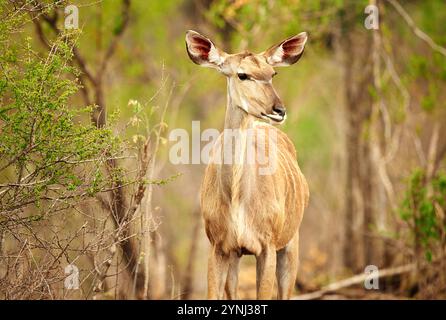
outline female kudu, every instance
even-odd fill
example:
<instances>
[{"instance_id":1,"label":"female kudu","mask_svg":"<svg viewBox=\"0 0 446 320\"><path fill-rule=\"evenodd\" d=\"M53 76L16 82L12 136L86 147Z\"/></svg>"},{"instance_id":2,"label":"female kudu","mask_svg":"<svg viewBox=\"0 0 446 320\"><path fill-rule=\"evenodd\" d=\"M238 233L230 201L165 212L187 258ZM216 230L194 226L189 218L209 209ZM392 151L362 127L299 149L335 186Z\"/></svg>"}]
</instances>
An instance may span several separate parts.
<instances>
[{"instance_id":1,"label":"female kudu","mask_svg":"<svg viewBox=\"0 0 446 320\"><path fill-rule=\"evenodd\" d=\"M289 299L294 287L297 274L298 262L299 228L309 196L308 185L297 164L295 148L285 133L270 124L282 124L286 117L286 111L272 84L272 78L276 73L272 67L291 65L298 61L303 52L307 37L305 32L289 38L259 54L244 52L236 54L228 54L217 48L211 40L194 31L187 31L186 36L186 44L188 55L194 63L214 68L227 77L228 99L225 120L225 134L220 135L213 153L214 158L222 155L226 150L234 151L233 139L228 139L226 133L229 129L239 131L238 139L244 141L237 157L247 160L253 150L268 153L268 162L275 162L274 171L266 174L259 173L260 164L237 163L234 157L228 161L211 161L206 170L201 189L201 208L207 234L212 246L209 258L208 273L208 299L222 299L225 290L229 299L237 299L238 269L239 259L242 254L255 254L257 261L257 299L271 299L276 273L279 299ZM274 136L274 145L264 146L259 137L269 141ZM247 132L254 132L255 139L248 139Z\"/></svg>"}]
</instances>

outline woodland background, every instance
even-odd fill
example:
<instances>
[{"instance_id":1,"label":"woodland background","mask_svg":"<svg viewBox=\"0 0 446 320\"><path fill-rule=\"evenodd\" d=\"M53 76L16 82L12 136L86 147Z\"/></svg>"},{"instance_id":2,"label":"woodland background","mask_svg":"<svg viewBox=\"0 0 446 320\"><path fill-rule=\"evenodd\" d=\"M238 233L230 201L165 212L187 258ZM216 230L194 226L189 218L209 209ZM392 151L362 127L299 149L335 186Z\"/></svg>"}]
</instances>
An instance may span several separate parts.
<instances>
[{"instance_id":1,"label":"woodland background","mask_svg":"<svg viewBox=\"0 0 446 320\"><path fill-rule=\"evenodd\" d=\"M295 66L279 69L274 85L288 109L288 119L282 128L296 145L300 166L309 183L311 198L301 229L301 261L295 296L302 298L444 299L446 295L446 179L445 166L446 144L446 3L442 0L233 0L187 0L153 1L134 0L72 1L0 0L0 298L5 299L188 299L205 298L208 241L204 233L198 205L198 192L204 165L172 165L169 161L168 131L179 127L191 132L191 121L200 120L201 129L223 127L226 93L225 78L213 70L197 67L187 57L184 41L185 30L192 29L202 32L229 53L248 49L257 53L293 34L306 31L310 34L304 56ZM244 257L241 268L240 297L255 298L255 259ZM380 290L364 290L362 276L367 265L375 265L381 269ZM365 7L371 4L379 7L379 31L364 28ZM64 29L65 6L75 4L79 9L79 29Z\"/></svg>"}]
</instances>

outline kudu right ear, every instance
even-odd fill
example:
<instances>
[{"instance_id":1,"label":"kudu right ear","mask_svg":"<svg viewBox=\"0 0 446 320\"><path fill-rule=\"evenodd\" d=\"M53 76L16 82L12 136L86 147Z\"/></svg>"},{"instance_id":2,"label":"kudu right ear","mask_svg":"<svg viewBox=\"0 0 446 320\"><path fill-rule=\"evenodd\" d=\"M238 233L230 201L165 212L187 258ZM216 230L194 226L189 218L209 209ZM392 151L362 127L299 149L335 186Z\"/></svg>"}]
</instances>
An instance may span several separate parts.
<instances>
[{"instance_id":1,"label":"kudu right ear","mask_svg":"<svg viewBox=\"0 0 446 320\"><path fill-rule=\"evenodd\" d=\"M291 65L295 63L299 60L303 53L306 42L308 37L306 32L301 32L299 34L289 38L276 45L273 46L261 54L265 56L267 63L274 67L283 66L287 66Z\"/></svg>"},{"instance_id":2,"label":"kudu right ear","mask_svg":"<svg viewBox=\"0 0 446 320\"><path fill-rule=\"evenodd\" d=\"M219 69L225 60L227 55L226 53L220 50L215 46L211 40L202 35L197 32L192 30L188 30L185 37L186 43L186 48L189 56L192 61L197 64L203 66L211 67Z\"/></svg>"}]
</instances>

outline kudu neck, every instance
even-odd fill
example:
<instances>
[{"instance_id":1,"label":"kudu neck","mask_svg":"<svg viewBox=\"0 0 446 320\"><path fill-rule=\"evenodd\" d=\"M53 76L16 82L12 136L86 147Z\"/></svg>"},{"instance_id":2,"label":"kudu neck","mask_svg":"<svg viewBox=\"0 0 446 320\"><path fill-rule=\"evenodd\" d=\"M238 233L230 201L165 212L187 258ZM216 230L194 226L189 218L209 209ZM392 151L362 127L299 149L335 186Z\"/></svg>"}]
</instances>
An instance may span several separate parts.
<instances>
[{"instance_id":1,"label":"kudu neck","mask_svg":"<svg viewBox=\"0 0 446 320\"><path fill-rule=\"evenodd\" d=\"M231 95L230 84L228 80L227 104L224 128L227 129L246 129L252 127L253 117L246 112L237 104L236 100Z\"/></svg>"},{"instance_id":2,"label":"kudu neck","mask_svg":"<svg viewBox=\"0 0 446 320\"><path fill-rule=\"evenodd\" d=\"M235 97L231 96L231 84L229 79L228 81L227 104L224 127L225 133L222 138L223 146L221 149L221 156L224 163L218 169L218 173L222 189L224 194L231 203L235 204L240 194L240 188L242 184L242 178L248 174L243 170L244 158L246 158L246 135L247 129L252 128L254 122L253 117L243 110L238 103L239 99ZM241 148L237 151L236 147L238 144ZM225 135L228 134L229 139Z\"/></svg>"}]
</instances>

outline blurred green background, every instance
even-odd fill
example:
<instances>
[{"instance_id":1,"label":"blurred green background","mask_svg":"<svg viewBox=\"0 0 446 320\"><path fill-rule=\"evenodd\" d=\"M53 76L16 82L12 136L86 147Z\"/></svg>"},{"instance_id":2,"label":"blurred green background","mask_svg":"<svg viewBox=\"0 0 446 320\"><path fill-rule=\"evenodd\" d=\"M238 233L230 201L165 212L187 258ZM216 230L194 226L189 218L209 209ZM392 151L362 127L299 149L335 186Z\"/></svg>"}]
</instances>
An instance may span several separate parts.
<instances>
[{"instance_id":1,"label":"blurred green background","mask_svg":"<svg viewBox=\"0 0 446 320\"><path fill-rule=\"evenodd\" d=\"M103 75L102 85L107 114L113 132L126 142L130 151L141 146L136 135L144 135L161 121L166 124L156 157L153 179L165 179L180 174L166 184L154 186L151 206L156 234L152 251L155 281L152 298L201 298L205 297L208 242L200 219L198 196L204 165L174 165L169 162L169 130L184 127L190 134L192 121L200 121L201 130L209 128L223 129L226 100L226 79L215 70L195 66L187 56L184 39L186 30L193 29L209 37L217 46L230 53L246 50L260 52L290 36L306 30L309 36L304 55L297 64L287 68L278 68L274 86L287 107L288 117L282 128L295 144L300 166L310 185L310 202L301 229L301 264L296 292L308 292L341 278L359 273L370 263L385 268L420 261L443 259L445 251L444 180L446 59L446 3L441 0L374 1L366 0L232 0L183 0L153 1L131 0L129 19ZM92 73L96 72L109 46L123 26L123 1L111 0L97 1L83 0L69 2L79 7L79 31L76 46ZM391 296L409 297L415 285L421 297L445 297L444 270L432 263L423 282L412 279L385 286ZM255 260L247 256L241 268L241 297L255 298ZM47 53L32 22L27 22L20 33L11 35L17 42L31 36L31 47L43 56ZM379 10L379 30L368 30L363 24L369 15L363 11L368 5L376 5ZM86 105L80 92L70 99L69 108L77 109ZM135 113L134 104L141 108L135 115L142 123L123 129ZM56 39L50 25L42 20L43 32L51 39ZM62 27L64 1L54 9L59 12L58 25ZM87 259L80 275L87 276L91 266ZM74 214L74 225L82 225L84 217ZM428 191L431 185L440 185L435 197ZM131 172L134 162L123 162L122 166ZM430 237L422 228L434 229L435 236ZM4 8L11 8L10 1L1 1ZM95 91L93 86L86 81L87 90ZM432 209L424 211L423 202ZM89 122L87 115L79 120Z\"/></svg>"}]
</instances>

